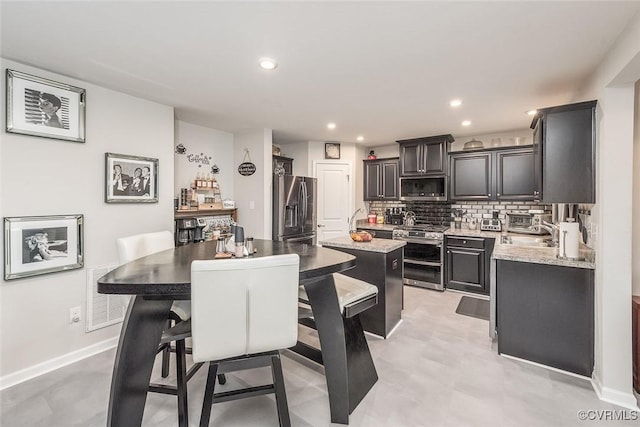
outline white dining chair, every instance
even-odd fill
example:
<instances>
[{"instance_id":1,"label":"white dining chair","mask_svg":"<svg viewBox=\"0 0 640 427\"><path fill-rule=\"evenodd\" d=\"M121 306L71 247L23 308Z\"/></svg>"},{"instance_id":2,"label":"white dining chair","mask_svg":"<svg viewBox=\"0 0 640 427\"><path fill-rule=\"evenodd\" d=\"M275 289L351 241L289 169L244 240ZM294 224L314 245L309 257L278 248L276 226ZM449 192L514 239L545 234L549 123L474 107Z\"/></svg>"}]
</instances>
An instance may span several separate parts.
<instances>
[{"instance_id":1,"label":"white dining chair","mask_svg":"<svg viewBox=\"0 0 640 427\"><path fill-rule=\"evenodd\" d=\"M187 388L187 382L203 364L194 364L188 372L186 368L186 355L190 350L186 348L185 341L190 335L187 321L191 318L191 308L190 301L174 301L171 308L165 331L169 330L173 325L181 322L185 323L181 329L178 339L174 336L169 335L165 332L162 337L158 352L162 352L162 368L161 373L162 377L167 377L169 373L170 353L175 351L176 357L176 386L163 384L149 383L149 391L160 393L177 395L179 427L188 427ZM119 263L124 264L154 253L174 248L174 241L173 234L167 230L158 232L146 233L119 238L117 240ZM225 380L223 377L219 379L223 384ZM175 341L175 347L170 346Z\"/></svg>"},{"instance_id":2,"label":"white dining chair","mask_svg":"<svg viewBox=\"0 0 640 427\"><path fill-rule=\"evenodd\" d=\"M299 257L295 254L252 258L192 261L191 273L192 315L191 319L193 356L195 362L210 362L200 423L200 427L209 426L212 404L271 393L275 395L280 426L290 426L284 381L278 350L292 347L297 341ZM215 380L217 374L267 366L271 367L273 383L215 394Z\"/></svg>"}]
</instances>

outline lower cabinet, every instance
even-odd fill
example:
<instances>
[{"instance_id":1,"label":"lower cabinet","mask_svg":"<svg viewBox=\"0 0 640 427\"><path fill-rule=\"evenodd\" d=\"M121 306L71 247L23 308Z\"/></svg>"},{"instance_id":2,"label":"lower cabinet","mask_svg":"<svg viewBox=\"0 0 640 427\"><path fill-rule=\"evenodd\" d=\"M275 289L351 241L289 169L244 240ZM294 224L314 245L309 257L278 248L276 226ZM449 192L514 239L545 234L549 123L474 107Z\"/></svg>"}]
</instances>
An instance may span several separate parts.
<instances>
[{"instance_id":1,"label":"lower cabinet","mask_svg":"<svg viewBox=\"0 0 640 427\"><path fill-rule=\"evenodd\" d=\"M457 237L446 236L446 243L445 253L446 277L445 282L447 288L488 295L489 293L489 264L494 244L494 239L490 238L474 237Z\"/></svg>"},{"instance_id":2,"label":"lower cabinet","mask_svg":"<svg viewBox=\"0 0 640 427\"><path fill-rule=\"evenodd\" d=\"M592 375L594 363L594 270L569 267L502 260L496 260L496 328L498 336L498 352L589 377Z\"/></svg>"}]
</instances>

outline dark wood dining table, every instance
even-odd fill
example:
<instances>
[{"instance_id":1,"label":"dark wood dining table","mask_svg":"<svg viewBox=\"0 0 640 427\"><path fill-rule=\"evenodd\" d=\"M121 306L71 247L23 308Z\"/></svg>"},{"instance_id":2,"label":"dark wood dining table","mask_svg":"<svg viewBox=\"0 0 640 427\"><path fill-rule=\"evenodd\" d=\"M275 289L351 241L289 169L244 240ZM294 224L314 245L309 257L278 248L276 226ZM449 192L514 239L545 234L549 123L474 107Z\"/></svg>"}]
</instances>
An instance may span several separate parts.
<instances>
[{"instance_id":1,"label":"dark wood dining table","mask_svg":"<svg viewBox=\"0 0 640 427\"><path fill-rule=\"evenodd\" d=\"M107 423L109 427L141 426L149 383L158 347L173 301L190 299L191 261L213 259L217 242L211 241L178 247L153 254L125 264L113 270L98 280L98 292L105 294L122 294L133 295L122 328L117 350L111 385ZM332 274L355 267L355 257L346 253L311 245L254 239L255 257L295 253L300 256L299 278L307 293L318 331L330 405L332 423L348 424L349 416L378 379L375 367L359 319L344 319L340 310Z\"/></svg>"}]
</instances>

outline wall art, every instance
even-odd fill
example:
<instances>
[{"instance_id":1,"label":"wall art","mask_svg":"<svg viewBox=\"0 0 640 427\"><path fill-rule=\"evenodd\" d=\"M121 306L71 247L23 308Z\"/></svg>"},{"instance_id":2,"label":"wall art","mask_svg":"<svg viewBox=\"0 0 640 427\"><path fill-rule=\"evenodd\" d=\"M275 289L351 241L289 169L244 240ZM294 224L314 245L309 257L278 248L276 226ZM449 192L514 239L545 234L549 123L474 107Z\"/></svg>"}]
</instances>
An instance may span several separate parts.
<instances>
[{"instance_id":1,"label":"wall art","mask_svg":"<svg viewBox=\"0 0 640 427\"><path fill-rule=\"evenodd\" d=\"M86 90L84 89L23 73L18 71L6 69L6 132L80 142L85 142L85 114Z\"/></svg>"},{"instance_id":2,"label":"wall art","mask_svg":"<svg viewBox=\"0 0 640 427\"><path fill-rule=\"evenodd\" d=\"M136 156L111 153L105 153L105 203L151 203L158 202L158 159Z\"/></svg>"},{"instance_id":3,"label":"wall art","mask_svg":"<svg viewBox=\"0 0 640 427\"><path fill-rule=\"evenodd\" d=\"M4 217L4 244L5 251L4 278L7 280L68 270L82 268L84 264L83 257L83 215L78 214L74 215L15 217Z\"/></svg>"}]
</instances>

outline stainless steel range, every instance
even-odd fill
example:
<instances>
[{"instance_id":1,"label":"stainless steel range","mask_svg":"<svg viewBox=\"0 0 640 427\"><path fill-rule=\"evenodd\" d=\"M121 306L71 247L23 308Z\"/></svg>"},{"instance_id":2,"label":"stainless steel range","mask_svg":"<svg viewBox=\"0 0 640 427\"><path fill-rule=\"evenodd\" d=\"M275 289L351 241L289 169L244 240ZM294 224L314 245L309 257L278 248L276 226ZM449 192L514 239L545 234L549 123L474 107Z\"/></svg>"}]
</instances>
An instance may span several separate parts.
<instances>
[{"instance_id":1,"label":"stainless steel range","mask_svg":"<svg viewBox=\"0 0 640 427\"><path fill-rule=\"evenodd\" d=\"M425 224L413 226L401 226L394 229L392 235L393 239L406 241L408 245L404 246L404 266L403 283L410 285L443 291L444 287L443 266L443 246L444 232L449 227Z\"/></svg>"}]
</instances>

